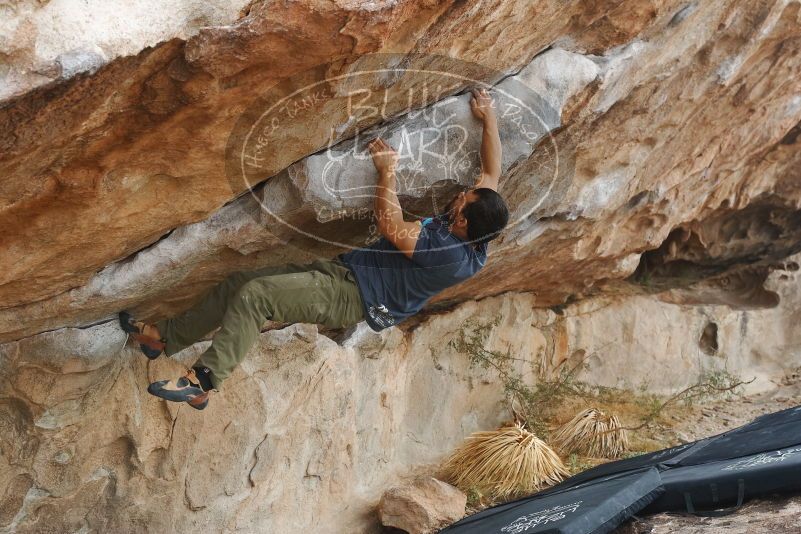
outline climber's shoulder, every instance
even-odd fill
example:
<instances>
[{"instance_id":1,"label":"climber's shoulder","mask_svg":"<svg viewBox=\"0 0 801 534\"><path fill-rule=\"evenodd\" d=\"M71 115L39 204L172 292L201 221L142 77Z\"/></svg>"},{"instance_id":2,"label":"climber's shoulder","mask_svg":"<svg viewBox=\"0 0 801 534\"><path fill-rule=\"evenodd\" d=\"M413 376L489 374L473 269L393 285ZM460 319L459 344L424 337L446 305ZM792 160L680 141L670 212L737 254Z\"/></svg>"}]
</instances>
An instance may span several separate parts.
<instances>
[{"instance_id":1,"label":"climber's shoulder","mask_svg":"<svg viewBox=\"0 0 801 534\"><path fill-rule=\"evenodd\" d=\"M474 189L483 188L490 189L497 192L500 178L500 175L497 175L485 172L482 172L474 185Z\"/></svg>"},{"instance_id":2,"label":"climber's shoulder","mask_svg":"<svg viewBox=\"0 0 801 534\"><path fill-rule=\"evenodd\" d=\"M474 250L473 244L466 242L448 230L447 225L441 224L435 218L431 223L421 227L412 259L415 264L425 267L441 267L448 266L455 267L482 254L482 249Z\"/></svg>"}]
</instances>

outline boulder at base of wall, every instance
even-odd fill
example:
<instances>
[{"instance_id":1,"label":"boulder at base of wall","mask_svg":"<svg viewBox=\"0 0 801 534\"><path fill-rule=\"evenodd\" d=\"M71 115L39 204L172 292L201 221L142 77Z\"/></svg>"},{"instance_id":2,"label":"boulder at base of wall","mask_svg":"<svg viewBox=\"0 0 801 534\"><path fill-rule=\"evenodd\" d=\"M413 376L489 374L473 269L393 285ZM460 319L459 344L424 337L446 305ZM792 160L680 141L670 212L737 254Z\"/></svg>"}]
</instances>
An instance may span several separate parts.
<instances>
[{"instance_id":1,"label":"boulder at base of wall","mask_svg":"<svg viewBox=\"0 0 801 534\"><path fill-rule=\"evenodd\" d=\"M401 529L411 534L428 534L463 517L467 500L466 495L453 486L431 477L420 477L407 484L392 488L384 493L379 504L379 514L382 525Z\"/></svg>"}]
</instances>

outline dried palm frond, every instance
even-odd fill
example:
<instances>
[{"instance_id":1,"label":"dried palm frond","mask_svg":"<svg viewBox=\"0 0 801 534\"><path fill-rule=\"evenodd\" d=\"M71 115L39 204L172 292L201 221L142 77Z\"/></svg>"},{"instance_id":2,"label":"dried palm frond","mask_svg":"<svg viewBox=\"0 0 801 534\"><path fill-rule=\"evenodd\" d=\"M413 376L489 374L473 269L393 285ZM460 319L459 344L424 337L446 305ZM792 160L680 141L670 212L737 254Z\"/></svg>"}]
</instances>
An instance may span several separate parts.
<instances>
[{"instance_id":1,"label":"dried palm frond","mask_svg":"<svg viewBox=\"0 0 801 534\"><path fill-rule=\"evenodd\" d=\"M517 423L496 430L477 432L468 437L464 443L453 453L443 466L444 475L451 483L465 491L476 489L494 498L501 499L534 492L546 485L551 485L560 481L569 474L566 468L556 453L543 441L527 430L521 424Z\"/></svg>"},{"instance_id":2,"label":"dried palm frond","mask_svg":"<svg viewBox=\"0 0 801 534\"><path fill-rule=\"evenodd\" d=\"M577 453L600 458L613 458L618 457L627 450L629 446L627 433L615 415L608 416L598 409L590 408L582 411L571 420L559 428L552 436L551 440L555 447L565 454Z\"/></svg>"}]
</instances>

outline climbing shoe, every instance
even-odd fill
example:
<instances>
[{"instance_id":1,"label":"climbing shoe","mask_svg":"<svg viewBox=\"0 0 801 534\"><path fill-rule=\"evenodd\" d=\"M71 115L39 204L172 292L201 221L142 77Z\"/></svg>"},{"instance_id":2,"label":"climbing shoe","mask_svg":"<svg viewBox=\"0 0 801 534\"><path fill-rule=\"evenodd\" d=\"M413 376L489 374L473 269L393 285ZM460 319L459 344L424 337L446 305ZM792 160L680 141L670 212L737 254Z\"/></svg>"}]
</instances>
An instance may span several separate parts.
<instances>
[{"instance_id":1,"label":"climbing shoe","mask_svg":"<svg viewBox=\"0 0 801 534\"><path fill-rule=\"evenodd\" d=\"M140 350L151 360L159 357L163 351L166 345L166 339L158 339L145 335L144 331L146 324L140 321L136 321L128 312L123 311L119 313L119 320L121 328L140 344Z\"/></svg>"},{"instance_id":2,"label":"climbing shoe","mask_svg":"<svg viewBox=\"0 0 801 534\"><path fill-rule=\"evenodd\" d=\"M169 401L176 402L186 402L194 409L201 410L207 407L210 393L215 390L211 388L207 381L207 390L203 389L202 382L195 369L189 369L185 375L173 380L164 380L151 383L146 390L151 394Z\"/></svg>"}]
</instances>

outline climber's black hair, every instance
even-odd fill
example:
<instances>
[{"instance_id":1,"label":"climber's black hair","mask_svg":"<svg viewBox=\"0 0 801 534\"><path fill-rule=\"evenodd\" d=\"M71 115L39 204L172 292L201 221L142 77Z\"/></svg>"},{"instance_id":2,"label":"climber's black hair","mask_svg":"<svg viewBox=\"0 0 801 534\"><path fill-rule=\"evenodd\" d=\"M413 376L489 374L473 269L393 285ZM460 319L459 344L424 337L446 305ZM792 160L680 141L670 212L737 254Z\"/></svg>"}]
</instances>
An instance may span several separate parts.
<instances>
[{"instance_id":1,"label":"climber's black hair","mask_svg":"<svg viewBox=\"0 0 801 534\"><path fill-rule=\"evenodd\" d=\"M506 204L502 197L494 190L487 188L477 188L472 191L478 195L478 199L464 207L462 214L467 220L467 234L470 241L476 244L486 243L497 237L507 224L509 219L509 212Z\"/></svg>"}]
</instances>

